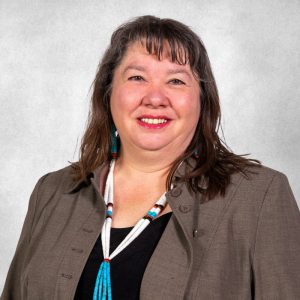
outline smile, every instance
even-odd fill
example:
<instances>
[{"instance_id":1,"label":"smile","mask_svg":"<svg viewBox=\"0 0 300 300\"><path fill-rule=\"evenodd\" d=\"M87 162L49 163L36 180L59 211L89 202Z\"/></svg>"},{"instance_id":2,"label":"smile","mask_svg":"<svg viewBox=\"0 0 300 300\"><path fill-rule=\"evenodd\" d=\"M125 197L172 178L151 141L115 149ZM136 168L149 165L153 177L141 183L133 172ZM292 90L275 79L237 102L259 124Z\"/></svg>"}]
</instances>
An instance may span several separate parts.
<instances>
[{"instance_id":1,"label":"smile","mask_svg":"<svg viewBox=\"0 0 300 300\"><path fill-rule=\"evenodd\" d=\"M143 127L149 129L160 129L166 127L171 121L171 120L165 117L161 116L154 117L152 116L144 116L142 117L137 119L138 124Z\"/></svg>"},{"instance_id":2,"label":"smile","mask_svg":"<svg viewBox=\"0 0 300 300\"><path fill-rule=\"evenodd\" d=\"M160 124L165 123L169 120L163 119L153 119L147 118L143 118L139 120L141 120L141 121L146 123L149 124Z\"/></svg>"}]
</instances>

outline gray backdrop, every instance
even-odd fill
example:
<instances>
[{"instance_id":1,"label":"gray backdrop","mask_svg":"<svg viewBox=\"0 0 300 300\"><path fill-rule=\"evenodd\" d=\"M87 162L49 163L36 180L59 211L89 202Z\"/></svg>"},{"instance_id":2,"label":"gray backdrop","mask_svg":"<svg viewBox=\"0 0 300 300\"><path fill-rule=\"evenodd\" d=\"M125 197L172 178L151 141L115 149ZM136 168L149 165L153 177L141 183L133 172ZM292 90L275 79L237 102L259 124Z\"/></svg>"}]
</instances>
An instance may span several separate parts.
<instances>
[{"instance_id":1,"label":"gray backdrop","mask_svg":"<svg viewBox=\"0 0 300 300\"><path fill-rule=\"evenodd\" d=\"M251 153L251 157L260 159L265 165L284 172L288 177L296 198L300 200L300 188L298 179L300 144L299 139L300 115L299 94L299 20L300 0L238 1L221 0L215 1L184 1L180 0L164 1L159 0L117 1L112 0L74 1L43 0L33 1L0 0L0 91L1 102L0 137L1 141L0 154L1 171L0 208L1 215L0 224L0 292L15 249L27 208L29 196L38 178L46 173L66 166L69 160L76 160L78 156L78 142L83 132L88 110L89 90L99 60L115 27L132 17L146 14L174 18L187 24L201 36L207 48L215 74L220 93L223 112L223 128L227 143L235 153Z\"/></svg>"}]
</instances>

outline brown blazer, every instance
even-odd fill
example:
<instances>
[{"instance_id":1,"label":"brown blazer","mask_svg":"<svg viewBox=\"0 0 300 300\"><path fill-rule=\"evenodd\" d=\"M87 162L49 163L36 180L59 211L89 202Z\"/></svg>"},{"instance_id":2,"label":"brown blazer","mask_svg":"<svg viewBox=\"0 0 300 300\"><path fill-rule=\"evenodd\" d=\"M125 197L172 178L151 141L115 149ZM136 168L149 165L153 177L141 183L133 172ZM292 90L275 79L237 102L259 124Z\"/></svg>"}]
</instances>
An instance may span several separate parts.
<instances>
[{"instance_id":1,"label":"brown blazer","mask_svg":"<svg viewBox=\"0 0 300 300\"><path fill-rule=\"evenodd\" d=\"M147 266L142 282L139 299L145 300L162 299L166 300L183 299L214 299L219 300L274 299L293 300L300 299L300 217L299 210L285 175L265 167L256 168L257 173L248 180L240 174L233 175L225 197L218 197L204 204L201 195L189 193L185 185L181 183L166 195L173 212L172 216ZM73 185L70 175L70 167L43 176L38 182L30 199L28 211L14 258L10 267L1 299L23 300L54 299L64 300L73 299L79 278L94 244L100 233L105 214L105 207L102 196L104 179L107 173L107 166L103 165L92 174L90 180Z\"/></svg>"}]
</instances>

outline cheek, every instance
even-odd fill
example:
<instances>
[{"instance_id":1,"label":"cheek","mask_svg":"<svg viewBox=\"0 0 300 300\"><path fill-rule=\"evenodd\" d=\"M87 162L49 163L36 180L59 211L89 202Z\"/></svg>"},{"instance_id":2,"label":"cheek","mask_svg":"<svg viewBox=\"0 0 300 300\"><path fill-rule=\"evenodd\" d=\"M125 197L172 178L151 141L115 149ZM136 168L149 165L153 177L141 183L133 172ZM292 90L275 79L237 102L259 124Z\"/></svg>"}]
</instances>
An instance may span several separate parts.
<instances>
[{"instance_id":1,"label":"cheek","mask_svg":"<svg viewBox=\"0 0 300 300\"><path fill-rule=\"evenodd\" d=\"M113 119L115 119L117 111L118 111L117 108L118 107L117 98L115 94L113 93L112 92L110 99L110 108Z\"/></svg>"},{"instance_id":2,"label":"cheek","mask_svg":"<svg viewBox=\"0 0 300 300\"><path fill-rule=\"evenodd\" d=\"M197 126L200 115L200 101L199 96L195 95L192 96L194 97L189 98L188 104L186 106L186 115L187 121L190 125L191 127L195 127Z\"/></svg>"},{"instance_id":3,"label":"cheek","mask_svg":"<svg viewBox=\"0 0 300 300\"><path fill-rule=\"evenodd\" d=\"M192 94L185 95L185 97L179 98L176 104L177 108L177 111L182 114L183 113L188 117L189 115L189 117L194 119L199 118L200 112L200 103L199 94L195 93L190 93Z\"/></svg>"},{"instance_id":4,"label":"cheek","mask_svg":"<svg viewBox=\"0 0 300 300\"><path fill-rule=\"evenodd\" d=\"M126 94L121 85L119 84L114 84L112 89L111 98L111 108L117 110L124 104L124 99L123 99Z\"/></svg>"},{"instance_id":5,"label":"cheek","mask_svg":"<svg viewBox=\"0 0 300 300\"><path fill-rule=\"evenodd\" d=\"M122 121L123 117L123 116L128 115L135 111L139 103L138 98L139 100L137 92L132 90L125 87L117 87L113 89L110 102L111 110L113 117L117 119L122 119L118 121Z\"/></svg>"},{"instance_id":6,"label":"cheek","mask_svg":"<svg viewBox=\"0 0 300 300\"><path fill-rule=\"evenodd\" d=\"M191 102L190 100L191 105L190 105L192 108L194 112L194 115L199 117L200 113L201 101L200 96L200 92L198 88L196 88L194 92L191 95Z\"/></svg>"},{"instance_id":7,"label":"cheek","mask_svg":"<svg viewBox=\"0 0 300 300\"><path fill-rule=\"evenodd\" d=\"M120 114L122 111L123 110L122 105L123 102L121 98L120 97L119 89L114 87L111 94L110 101L110 107L112 116L114 121L116 125L119 123L120 119Z\"/></svg>"},{"instance_id":8,"label":"cheek","mask_svg":"<svg viewBox=\"0 0 300 300\"><path fill-rule=\"evenodd\" d=\"M197 116L197 120L200 116L201 110L201 105L199 97L196 99L195 106L195 115Z\"/></svg>"}]
</instances>

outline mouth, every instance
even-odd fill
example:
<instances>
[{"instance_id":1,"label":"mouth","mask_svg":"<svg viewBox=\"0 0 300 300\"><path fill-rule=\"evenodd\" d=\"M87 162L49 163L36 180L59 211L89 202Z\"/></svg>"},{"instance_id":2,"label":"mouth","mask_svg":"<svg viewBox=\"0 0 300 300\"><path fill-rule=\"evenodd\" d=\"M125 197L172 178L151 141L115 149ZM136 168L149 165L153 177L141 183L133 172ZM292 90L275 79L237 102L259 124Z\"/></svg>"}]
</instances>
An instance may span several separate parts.
<instances>
[{"instance_id":1,"label":"mouth","mask_svg":"<svg viewBox=\"0 0 300 300\"><path fill-rule=\"evenodd\" d=\"M137 119L138 124L146 128L151 129L158 129L166 127L171 121L171 119L170 119L165 116L142 116Z\"/></svg>"}]
</instances>

